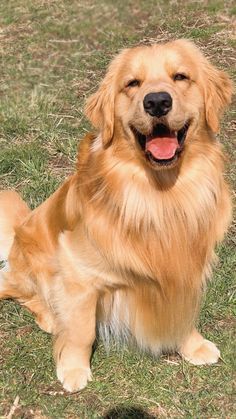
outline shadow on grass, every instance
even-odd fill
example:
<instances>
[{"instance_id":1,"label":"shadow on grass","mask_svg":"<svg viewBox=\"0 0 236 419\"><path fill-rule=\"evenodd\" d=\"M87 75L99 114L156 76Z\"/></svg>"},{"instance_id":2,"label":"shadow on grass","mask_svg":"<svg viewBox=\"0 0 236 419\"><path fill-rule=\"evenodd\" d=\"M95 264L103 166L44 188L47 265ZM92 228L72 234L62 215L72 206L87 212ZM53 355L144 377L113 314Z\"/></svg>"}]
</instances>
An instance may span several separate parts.
<instances>
[{"instance_id":1,"label":"shadow on grass","mask_svg":"<svg viewBox=\"0 0 236 419\"><path fill-rule=\"evenodd\" d=\"M122 406L116 406L114 407L106 413L103 417L103 419L156 419L156 416L151 415L143 410L143 409L137 406L129 406L129 407L120 405Z\"/></svg>"}]
</instances>

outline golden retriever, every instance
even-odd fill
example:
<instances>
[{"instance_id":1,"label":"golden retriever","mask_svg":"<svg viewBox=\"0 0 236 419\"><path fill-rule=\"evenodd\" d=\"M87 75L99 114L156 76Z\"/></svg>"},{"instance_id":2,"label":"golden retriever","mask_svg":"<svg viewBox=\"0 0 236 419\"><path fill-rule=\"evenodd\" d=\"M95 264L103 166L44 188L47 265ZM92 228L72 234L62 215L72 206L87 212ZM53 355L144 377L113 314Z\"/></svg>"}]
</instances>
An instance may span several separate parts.
<instances>
[{"instance_id":1,"label":"golden retriever","mask_svg":"<svg viewBox=\"0 0 236 419\"><path fill-rule=\"evenodd\" d=\"M90 359L97 326L106 341L110 334L121 340L133 341L141 348L156 354L177 351L184 358L195 365L216 363L221 355L215 344L203 338L195 327L205 283L215 259L214 246L222 239L230 220L231 212L230 195L223 176L223 154L221 146L215 136L219 126L219 118L226 105L230 102L231 84L227 76L210 64L197 47L187 40L177 41L125 49L113 60L97 92L88 99L85 113L97 130L97 134L89 134L80 142L76 172L45 202L32 212L14 191L3 191L0 195L0 247L3 259L8 259L8 266L1 272L0 297L16 299L35 314L37 323L45 330L55 335L54 350L58 377L67 391L76 391L83 388L91 378Z\"/></svg>"}]
</instances>

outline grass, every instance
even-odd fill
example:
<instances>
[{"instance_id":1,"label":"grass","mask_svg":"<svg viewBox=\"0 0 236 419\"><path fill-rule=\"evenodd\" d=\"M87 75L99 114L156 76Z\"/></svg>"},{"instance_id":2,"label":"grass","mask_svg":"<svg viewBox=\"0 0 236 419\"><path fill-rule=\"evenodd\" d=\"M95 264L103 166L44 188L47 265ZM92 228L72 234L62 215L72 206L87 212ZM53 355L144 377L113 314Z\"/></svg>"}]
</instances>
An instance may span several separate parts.
<instances>
[{"instance_id":1,"label":"grass","mask_svg":"<svg viewBox=\"0 0 236 419\"><path fill-rule=\"evenodd\" d=\"M84 99L95 89L110 59L120 48L140 42L158 41L180 37L192 38L214 62L235 78L235 46L233 22L235 7L233 1L177 1L131 0L116 2L109 0L92 1L60 0L2 0L0 6L1 70L0 93L0 188L16 188L33 208L50 195L69 173L73 171L78 140L90 129L83 115ZM92 360L93 381L82 393L69 395L64 392L56 379L51 347L51 337L37 328L30 314L11 301L0 302L0 415L15 418L214 418L236 418L233 395L233 373L235 369L234 340L235 288L235 225L233 225L223 245L218 249L219 263L204 302L200 322L200 329L221 348L223 361L211 367L192 367L175 356L162 357L158 360L130 349L119 351L114 347L108 355L100 342ZM225 116L220 137L229 155L227 176L230 183L235 185L235 148L233 141L235 115L232 108ZM11 410L15 399L17 407Z\"/></svg>"}]
</instances>

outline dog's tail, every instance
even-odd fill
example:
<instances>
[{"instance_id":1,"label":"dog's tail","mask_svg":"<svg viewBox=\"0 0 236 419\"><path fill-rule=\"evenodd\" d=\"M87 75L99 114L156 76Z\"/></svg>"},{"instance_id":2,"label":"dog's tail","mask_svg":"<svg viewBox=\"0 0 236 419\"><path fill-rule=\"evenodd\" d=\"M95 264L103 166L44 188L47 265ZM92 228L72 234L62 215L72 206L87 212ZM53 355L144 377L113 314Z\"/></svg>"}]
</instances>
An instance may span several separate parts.
<instances>
[{"instance_id":1,"label":"dog's tail","mask_svg":"<svg viewBox=\"0 0 236 419\"><path fill-rule=\"evenodd\" d=\"M14 239L15 232L14 229L23 222L24 218L29 214L30 210L26 204L21 198L18 193L11 190L4 191L0 191L0 260L6 261L9 255Z\"/></svg>"}]
</instances>

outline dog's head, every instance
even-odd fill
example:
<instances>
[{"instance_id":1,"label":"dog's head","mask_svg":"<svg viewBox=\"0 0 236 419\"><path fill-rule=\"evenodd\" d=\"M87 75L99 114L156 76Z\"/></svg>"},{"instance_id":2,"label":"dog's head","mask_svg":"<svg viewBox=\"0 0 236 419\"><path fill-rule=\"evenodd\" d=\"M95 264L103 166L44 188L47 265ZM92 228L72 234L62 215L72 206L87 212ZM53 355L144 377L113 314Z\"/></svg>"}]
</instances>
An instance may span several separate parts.
<instances>
[{"instance_id":1,"label":"dog's head","mask_svg":"<svg viewBox=\"0 0 236 419\"><path fill-rule=\"evenodd\" d=\"M217 133L219 126L219 117L225 106L230 102L231 92L231 84L226 74L212 66L196 46L184 39L163 44L147 46L140 46L122 51L112 62L109 67L106 75L97 92L88 99L86 113L93 125L101 130L104 147L108 147L115 139L119 140L121 135L136 146L138 154L152 167L156 169L172 167L178 163L180 156L184 154L185 143L189 142L198 130L210 130Z\"/></svg>"}]
</instances>

